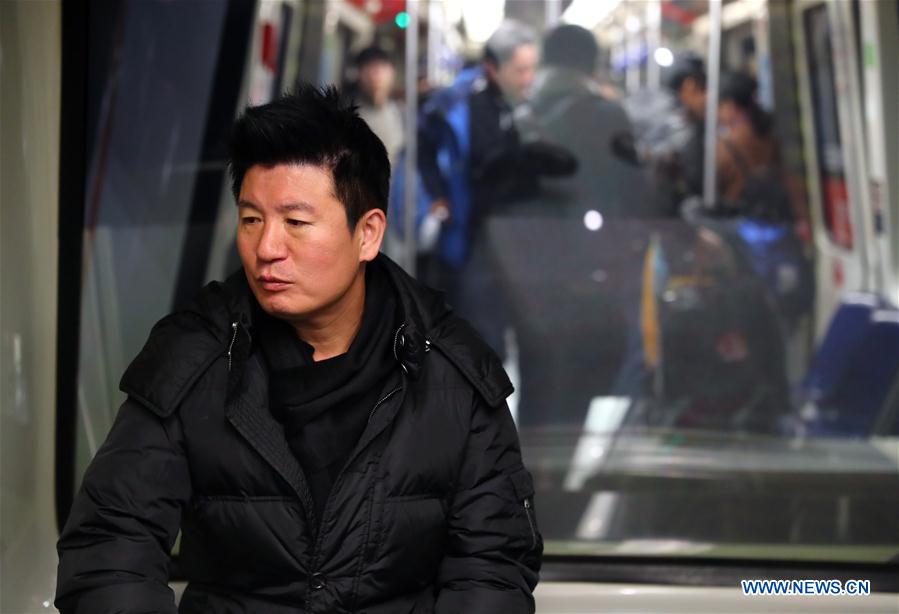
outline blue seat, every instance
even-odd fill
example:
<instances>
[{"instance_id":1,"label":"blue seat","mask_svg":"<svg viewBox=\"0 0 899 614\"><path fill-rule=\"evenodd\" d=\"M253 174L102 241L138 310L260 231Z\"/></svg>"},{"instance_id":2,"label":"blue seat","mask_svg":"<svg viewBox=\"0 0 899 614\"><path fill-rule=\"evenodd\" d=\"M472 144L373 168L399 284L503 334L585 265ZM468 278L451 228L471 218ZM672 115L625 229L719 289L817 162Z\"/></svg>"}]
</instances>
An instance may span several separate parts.
<instances>
[{"instance_id":1,"label":"blue seat","mask_svg":"<svg viewBox=\"0 0 899 614\"><path fill-rule=\"evenodd\" d=\"M885 403L899 373L899 310L880 297L866 292L848 295L834 316L825 337L801 386L800 393L801 421L805 433L810 436L839 437L862 437L869 436L881 413L887 410Z\"/></svg>"}]
</instances>

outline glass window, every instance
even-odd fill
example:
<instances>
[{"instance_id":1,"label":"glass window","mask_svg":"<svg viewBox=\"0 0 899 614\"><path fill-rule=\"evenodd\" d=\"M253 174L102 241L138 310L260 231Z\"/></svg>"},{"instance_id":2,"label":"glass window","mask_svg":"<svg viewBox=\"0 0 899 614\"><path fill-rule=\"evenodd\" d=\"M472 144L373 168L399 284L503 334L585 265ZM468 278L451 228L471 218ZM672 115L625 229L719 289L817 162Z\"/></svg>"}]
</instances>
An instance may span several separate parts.
<instances>
[{"instance_id":1,"label":"glass window","mask_svg":"<svg viewBox=\"0 0 899 614\"><path fill-rule=\"evenodd\" d=\"M420 166L418 275L449 292L449 300L502 356L518 390L509 403L518 423L526 463L535 475L537 508L548 554L711 557L884 563L899 553L899 466L895 404L899 359L896 306L858 286L816 288L815 240L804 230L809 205L788 185L781 151L802 151L799 109L782 101L796 99L797 75L757 55L775 47L792 52L790 41L755 40L762 36L794 36L774 11L726 19L716 125L705 125L707 20L704 3L664 8L657 27L644 3L620 3L605 16L574 3L567 17L588 27L547 29L541 15L506 2L506 14L537 30L534 54L523 46L496 65L478 63L455 79L455 106L425 103L418 136L434 159ZM826 4L800 13L809 44L806 51L827 230L834 242L851 249L852 237ZM704 135L714 129L718 192L703 205ZM817 300L837 294L836 306L816 339L811 333ZM435 242L427 221L444 205L449 210ZM770 101L759 103L759 82L770 84ZM519 80L532 60L536 72ZM434 102L451 89L428 93ZM773 112L792 125L776 125Z\"/></svg>"},{"instance_id":2,"label":"glass window","mask_svg":"<svg viewBox=\"0 0 899 614\"><path fill-rule=\"evenodd\" d=\"M848 249L854 245L826 5L795 11L798 25L749 12L728 27L726 73L708 75L705 2L581 2L565 6L566 28L550 28L543 2L484 3L484 12L433 2L421 28L414 193L404 195L405 153L398 153L390 208L390 250L400 259L412 243L416 258L404 264L428 284L446 290L449 301L501 356L517 392L508 400L537 489L536 504L548 555L670 556L864 563L887 562L899 555L899 311L889 300L850 279L835 288L821 269L819 240L805 231L809 206L784 178L781 151L803 152L801 108L792 102L800 85L793 57L766 57L774 47L803 55L809 79L814 139L828 239ZM315 9L314 35L297 42L308 3L225 3L133 0L92 11L88 95L88 157L78 381L78 476L101 443L122 400L117 381L156 321L205 283L236 269L222 137L243 101L263 102L297 77L342 79L352 54L372 39L398 55L397 75L402 75L405 31L393 14L366 15L368 3L331 3ZM720 99L715 125L706 125L706 89L718 82ZM713 153L718 193L702 195L706 153ZM806 49L792 50L793 27L803 29ZM405 214L415 217L415 235L403 237ZM757 83L767 83L766 105L758 104ZM714 131L714 153L704 149L706 131ZM487 40L498 47L485 63L483 49ZM517 29L495 40L488 36L505 27ZM834 310L816 308L835 297Z\"/></svg>"},{"instance_id":3,"label":"glass window","mask_svg":"<svg viewBox=\"0 0 899 614\"><path fill-rule=\"evenodd\" d=\"M226 193L223 136L237 108L253 15L251 4L136 1L93 3L88 18L90 35L87 62L87 155L80 335L78 364L76 474L78 480L104 438L124 397L118 390L119 378L145 341L151 325L203 285L219 202ZM221 69L228 62L234 62L234 68Z\"/></svg>"}]
</instances>

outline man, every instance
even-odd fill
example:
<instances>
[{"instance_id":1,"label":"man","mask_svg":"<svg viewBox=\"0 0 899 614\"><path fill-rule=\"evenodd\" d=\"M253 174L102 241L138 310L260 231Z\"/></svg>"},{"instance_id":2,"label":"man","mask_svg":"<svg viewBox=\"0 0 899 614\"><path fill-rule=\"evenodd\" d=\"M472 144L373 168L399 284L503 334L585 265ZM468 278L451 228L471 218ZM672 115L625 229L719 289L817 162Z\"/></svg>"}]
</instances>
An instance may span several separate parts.
<instances>
[{"instance_id":1,"label":"man","mask_svg":"<svg viewBox=\"0 0 899 614\"><path fill-rule=\"evenodd\" d=\"M65 613L175 612L168 583L169 552L181 528L180 565L190 583L180 600L180 613L531 612L543 544L535 524L532 481L521 460L516 430L504 400L512 389L498 359L444 303L441 295L415 282L378 251L385 228L389 173L386 149L351 107L344 106L335 90L306 87L264 106L248 108L235 124L231 145L233 188L240 212L236 239L244 269L223 282L207 285L191 307L162 319L123 378L121 388L128 396L108 437L89 468L58 545L60 559L56 605Z\"/></svg>"},{"instance_id":2,"label":"man","mask_svg":"<svg viewBox=\"0 0 899 614\"><path fill-rule=\"evenodd\" d=\"M577 172L571 176L545 181L543 194L529 205L534 235L544 241L518 242L518 253L505 252L506 261L527 262L533 273L530 283L511 279L515 299L509 305L527 305L527 310L511 310L518 343L521 382L517 421L522 428L541 428L547 425L582 428L593 398L609 395L626 345L624 312L633 312L632 303L619 304L623 286L639 277L639 270L621 269L628 264L609 258L609 245L620 241L621 218L645 216L650 208L643 172L618 146L630 142L631 122L620 104L602 96L595 78L600 50L593 33L576 25L560 25L545 33L540 66L533 87L533 96L516 117L524 140L541 138L568 148L577 160ZM592 230L604 229L593 241L585 241L585 221L594 219ZM613 285L588 282L595 270L616 280ZM569 266L559 270L560 252ZM543 318L534 318L533 313L545 314Z\"/></svg>"},{"instance_id":3,"label":"man","mask_svg":"<svg viewBox=\"0 0 899 614\"><path fill-rule=\"evenodd\" d=\"M540 175L572 172L574 164L568 152L540 143L522 147L513 119L513 108L528 97L536 68L537 54L535 33L528 27L515 21L506 21L487 41L481 66L463 72L452 87L432 95L423 109L420 124L418 161L427 211L444 221L437 248L428 268L429 278L447 291L454 306L467 318L494 349L503 351L506 320L490 261L489 246L483 232L485 219L504 204L532 197L538 191Z\"/></svg>"},{"instance_id":4,"label":"man","mask_svg":"<svg viewBox=\"0 0 899 614\"><path fill-rule=\"evenodd\" d=\"M521 115L520 124L527 140L538 136L568 148L578 161L578 171L571 177L560 180L554 187L561 196L549 206L559 214L582 218L587 211L596 210L605 218L639 215L644 214L648 205L645 177L627 150L633 146L632 123L621 105L603 96L595 78L600 49L593 34L578 25L563 25L550 30L544 38L540 68L533 86L533 97Z\"/></svg>"},{"instance_id":5,"label":"man","mask_svg":"<svg viewBox=\"0 0 899 614\"><path fill-rule=\"evenodd\" d=\"M445 259L451 266L460 267L469 255L474 227L494 201L517 197L523 176L526 184L530 179L517 164L523 156L512 117L513 107L527 98L533 80L537 62L536 37L529 27L514 21L507 21L487 40L481 67L462 72L454 86L434 95L422 110L418 162L423 184L434 211L443 209L453 221L451 234L464 236L459 242L449 238ZM441 156L458 158L455 162L440 163Z\"/></svg>"},{"instance_id":6,"label":"man","mask_svg":"<svg viewBox=\"0 0 899 614\"><path fill-rule=\"evenodd\" d=\"M395 79L395 68L391 57L381 48L372 46L364 49L357 55L356 62L358 77L359 98L358 103L360 116L385 145L391 165L395 164L399 152L403 145L404 127L402 113L397 103L390 98Z\"/></svg>"},{"instance_id":7,"label":"man","mask_svg":"<svg viewBox=\"0 0 899 614\"><path fill-rule=\"evenodd\" d=\"M364 49L356 56L355 63L357 70L357 102L359 115L369 126L386 147L391 167L395 168L405 141L405 129L402 111L396 101L391 99L396 73L393 59L381 47L371 46ZM382 250L393 258L401 254L401 244L398 240L395 227L389 227L385 235Z\"/></svg>"},{"instance_id":8,"label":"man","mask_svg":"<svg viewBox=\"0 0 899 614\"><path fill-rule=\"evenodd\" d=\"M701 196L703 189L705 117L706 111L706 78L703 60L691 53L679 58L671 68L665 83L676 96L690 129L690 135L678 152L676 157L674 190L679 201L691 196Z\"/></svg>"}]
</instances>

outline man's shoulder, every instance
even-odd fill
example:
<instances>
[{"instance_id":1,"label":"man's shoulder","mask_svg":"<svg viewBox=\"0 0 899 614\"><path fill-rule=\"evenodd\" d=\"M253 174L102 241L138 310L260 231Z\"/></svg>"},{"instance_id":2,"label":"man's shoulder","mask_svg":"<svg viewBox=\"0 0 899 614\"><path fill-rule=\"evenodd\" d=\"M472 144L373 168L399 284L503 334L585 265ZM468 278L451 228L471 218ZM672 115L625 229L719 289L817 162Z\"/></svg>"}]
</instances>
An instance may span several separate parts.
<instances>
[{"instance_id":1,"label":"man's shoulder","mask_svg":"<svg viewBox=\"0 0 899 614\"><path fill-rule=\"evenodd\" d=\"M497 116L502 112L507 110L508 106L504 101L501 94L490 88L486 88L474 91L468 96L468 104L471 114L475 116L482 115Z\"/></svg>"},{"instance_id":2,"label":"man's shoulder","mask_svg":"<svg viewBox=\"0 0 899 614\"><path fill-rule=\"evenodd\" d=\"M165 316L154 325L143 347L125 371L120 382L120 389L134 399L139 401L159 416L164 417L172 413L195 382L215 360L226 354L232 322L237 323L235 290L239 293L233 278L225 282L213 282L204 287L190 304Z\"/></svg>"},{"instance_id":3,"label":"man's shoulder","mask_svg":"<svg viewBox=\"0 0 899 614\"><path fill-rule=\"evenodd\" d=\"M498 355L466 320L455 315L451 315L442 320L428 335L428 342L432 351L442 370L454 373L460 382L470 386L481 396L486 404L491 407L500 407L514 389Z\"/></svg>"},{"instance_id":4,"label":"man's shoulder","mask_svg":"<svg viewBox=\"0 0 899 614\"><path fill-rule=\"evenodd\" d=\"M376 261L390 277L405 312L403 334L409 341L406 351L411 354L411 371L416 372L415 365L420 365L422 356L432 356L423 360L437 380L458 375L474 388L489 406L500 406L513 390L512 385L502 366L502 361L468 322L454 313L446 303L444 294L417 281L386 256L381 255Z\"/></svg>"},{"instance_id":5,"label":"man's shoulder","mask_svg":"<svg viewBox=\"0 0 899 614\"><path fill-rule=\"evenodd\" d=\"M480 89L482 81L480 74L469 71L453 84L433 91L422 107L422 111L425 116L434 118L444 117L459 107L466 106L472 93Z\"/></svg>"}]
</instances>

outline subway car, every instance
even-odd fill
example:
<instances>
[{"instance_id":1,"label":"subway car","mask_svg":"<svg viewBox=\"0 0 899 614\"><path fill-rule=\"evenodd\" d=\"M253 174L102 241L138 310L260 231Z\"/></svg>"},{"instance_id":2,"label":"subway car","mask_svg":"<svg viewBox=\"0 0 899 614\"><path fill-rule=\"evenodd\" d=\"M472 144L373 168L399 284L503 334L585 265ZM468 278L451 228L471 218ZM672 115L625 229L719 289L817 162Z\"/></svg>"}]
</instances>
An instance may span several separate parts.
<instances>
[{"instance_id":1,"label":"subway car","mask_svg":"<svg viewBox=\"0 0 899 614\"><path fill-rule=\"evenodd\" d=\"M117 383L155 322L240 266L233 241L238 214L229 187L225 145L230 123L245 106L265 103L299 82L337 85L364 103L356 57L375 44L392 63L391 101L404 125L394 166L386 252L412 273L440 288L501 355L516 389L508 401L534 481L537 521L546 543L536 612L899 612L899 72L899 4L891 0L95 0L6 0L0 4L0 75L2 258L2 456L0 613L53 612L59 535L83 476L125 398ZM490 35L510 19L532 34L535 59L527 93L509 102L508 122L522 146L538 143L575 158L577 170L538 177L510 176L529 191L492 202L464 225L454 192L449 220L434 220L419 161L428 120L447 121L446 100L462 110L478 87L502 86L483 66ZM565 24L579 26L596 40L595 62L576 80L585 93L572 102L545 104L564 71L546 52L547 34ZM733 136L750 124L772 153L766 164L745 164ZM604 109L616 124L577 123L579 104ZM180 570L176 542L169 573L177 597L190 580ZM461 175L478 206L475 174L463 154ZM453 145L470 155L464 124ZM691 141L696 183L687 176ZM727 200L727 185L738 185L739 198ZM760 588L743 581L786 581ZM437 154L440 173L452 165Z\"/></svg>"}]
</instances>

